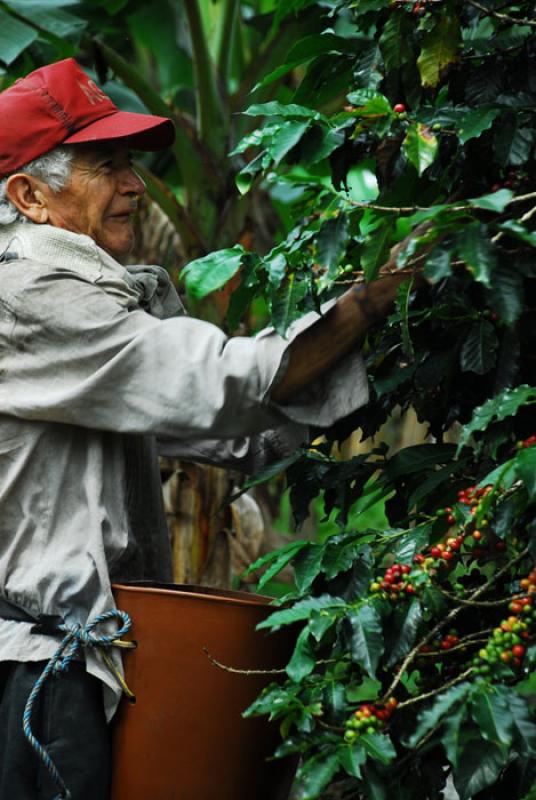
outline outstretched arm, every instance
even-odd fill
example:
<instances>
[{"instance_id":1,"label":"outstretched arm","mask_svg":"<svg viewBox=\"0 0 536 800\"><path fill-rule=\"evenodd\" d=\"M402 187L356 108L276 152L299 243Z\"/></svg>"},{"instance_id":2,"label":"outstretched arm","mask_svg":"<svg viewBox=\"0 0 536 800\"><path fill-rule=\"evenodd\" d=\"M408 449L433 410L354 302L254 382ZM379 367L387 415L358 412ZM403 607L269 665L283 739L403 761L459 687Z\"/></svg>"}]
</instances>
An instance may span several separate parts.
<instances>
[{"instance_id":1,"label":"outstretched arm","mask_svg":"<svg viewBox=\"0 0 536 800\"><path fill-rule=\"evenodd\" d=\"M295 339L289 347L289 359L287 369L282 379L271 392L271 397L275 402L284 403L307 384L319 377L335 364L361 340L371 325L377 322L387 315L395 299L397 290L401 283L407 279L407 272L388 275L368 285L356 284L338 299L336 303L321 320Z\"/></svg>"}]
</instances>

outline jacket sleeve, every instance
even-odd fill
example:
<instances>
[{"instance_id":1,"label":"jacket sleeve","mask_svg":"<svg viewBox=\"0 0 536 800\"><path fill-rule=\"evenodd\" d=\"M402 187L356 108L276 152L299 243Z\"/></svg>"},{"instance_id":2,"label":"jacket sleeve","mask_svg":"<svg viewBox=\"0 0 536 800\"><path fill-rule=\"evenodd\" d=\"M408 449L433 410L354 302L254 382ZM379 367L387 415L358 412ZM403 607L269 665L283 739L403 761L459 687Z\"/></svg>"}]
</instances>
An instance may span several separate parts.
<instances>
[{"instance_id":1,"label":"jacket sleeve","mask_svg":"<svg viewBox=\"0 0 536 800\"><path fill-rule=\"evenodd\" d=\"M285 340L268 328L257 337L226 337L215 325L185 316L160 320L141 310L128 311L98 286L71 273L34 268L19 261L18 268L28 270L17 294L2 290L0 297L0 412L29 420L44 420L129 433L148 433L176 439L232 439L279 427L286 419L303 424L328 425L367 402L367 384L359 354L352 354L323 380L312 384L291 403L279 406L269 400L270 390L284 373L289 343L319 317L312 313L301 319Z\"/></svg>"},{"instance_id":2,"label":"jacket sleeve","mask_svg":"<svg viewBox=\"0 0 536 800\"><path fill-rule=\"evenodd\" d=\"M246 437L240 437L230 440L207 439L203 440L158 439L158 453L162 456L225 467L247 474L253 474L289 455L309 441L309 426L288 422L276 429Z\"/></svg>"}]
</instances>

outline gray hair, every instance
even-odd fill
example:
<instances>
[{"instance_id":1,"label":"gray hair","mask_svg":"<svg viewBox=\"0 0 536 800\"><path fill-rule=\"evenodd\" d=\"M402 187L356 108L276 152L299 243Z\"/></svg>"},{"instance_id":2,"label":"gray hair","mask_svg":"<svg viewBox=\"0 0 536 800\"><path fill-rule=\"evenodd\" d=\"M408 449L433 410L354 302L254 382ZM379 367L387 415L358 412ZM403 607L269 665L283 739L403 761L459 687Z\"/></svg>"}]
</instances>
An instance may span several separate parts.
<instances>
[{"instance_id":1,"label":"gray hair","mask_svg":"<svg viewBox=\"0 0 536 800\"><path fill-rule=\"evenodd\" d=\"M72 148L68 146L59 146L40 157L17 169L15 173L25 173L44 181L54 193L64 188L70 177L74 153ZM29 222L30 220L21 213L9 199L6 192L7 181L10 176L6 176L0 183L0 225L6 225L16 222Z\"/></svg>"}]
</instances>

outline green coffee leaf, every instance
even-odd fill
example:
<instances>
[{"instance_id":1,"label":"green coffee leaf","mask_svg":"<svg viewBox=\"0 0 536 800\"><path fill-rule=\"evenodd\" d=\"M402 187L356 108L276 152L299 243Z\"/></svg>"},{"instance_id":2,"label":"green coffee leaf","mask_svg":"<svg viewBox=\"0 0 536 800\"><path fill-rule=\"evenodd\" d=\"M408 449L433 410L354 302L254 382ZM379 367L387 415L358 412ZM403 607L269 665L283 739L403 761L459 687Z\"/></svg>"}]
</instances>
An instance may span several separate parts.
<instances>
[{"instance_id":1,"label":"green coffee leaf","mask_svg":"<svg viewBox=\"0 0 536 800\"><path fill-rule=\"evenodd\" d=\"M505 764L508 757L508 749L501 748L496 744L479 739L473 739L466 742L460 753L458 767L453 771L454 784L461 800L468 800L487 787L495 783Z\"/></svg>"},{"instance_id":2,"label":"green coffee leaf","mask_svg":"<svg viewBox=\"0 0 536 800\"><path fill-rule=\"evenodd\" d=\"M306 63L320 54L333 52L342 54L346 53L350 54L354 52L355 48L352 40L328 32L321 34L313 34L305 37L297 42L291 49L286 57L285 63L273 70L267 75L254 87L254 91L269 85L300 65Z\"/></svg>"},{"instance_id":3,"label":"green coffee leaf","mask_svg":"<svg viewBox=\"0 0 536 800\"><path fill-rule=\"evenodd\" d=\"M356 778L361 778L361 767L365 762L367 757L367 753L360 744L356 743L341 746L338 752L339 763L347 773L349 775Z\"/></svg>"},{"instance_id":4,"label":"green coffee leaf","mask_svg":"<svg viewBox=\"0 0 536 800\"><path fill-rule=\"evenodd\" d=\"M322 544L311 543L307 547L302 549L297 555L294 561L294 573L297 587L300 592L304 592L309 589L314 580L320 572L321 567L326 545Z\"/></svg>"},{"instance_id":5,"label":"green coffee leaf","mask_svg":"<svg viewBox=\"0 0 536 800\"><path fill-rule=\"evenodd\" d=\"M522 127L521 121L514 117L513 116L497 129L494 138L494 149L497 160L502 166L522 166L526 164L529 159L534 143L536 132L533 128Z\"/></svg>"},{"instance_id":6,"label":"green coffee leaf","mask_svg":"<svg viewBox=\"0 0 536 800\"><path fill-rule=\"evenodd\" d=\"M365 788L367 800L388 800L392 796L385 784L384 777L372 761L368 760L363 766L363 783Z\"/></svg>"},{"instance_id":7,"label":"green coffee leaf","mask_svg":"<svg viewBox=\"0 0 536 800\"><path fill-rule=\"evenodd\" d=\"M515 266L511 267L501 265L494 271L492 284L489 290L489 302L490 306L498 315L501 321L509 327L514 325L517 321L522 311L523 303L523 276Z\"/></svg>"},{"instance_id":8,"label":"green coffee leaf","mask_svg":"<svg viewBox=\"0 0 536 800\"><path fill-rule=\"evenodd\" d=\"M343 683L335 681L330 681L323 693L323 700L330 712L338 716L339 715L347 710L346 695L345 685Z\"/></svg>"},{"instance_id":9,"label":"green coffee leaf","mask_svg":"<svg viewBox=\"0 0 536 800\"><path fill-rule=\"evenodd\" d=\"M369 97L364 103L359 102L360 97L360 93L353 93L348 96L349 101L356 105L355 114L363 118L374 118L385 117L391 115L392 111L390 102L384 95L376 93Z\"/></svg>"},{"instance_id":10,"label":"green coffee leaf","mask_svg":"<svg viewBox=\"0 0 536 800\"><path fill-rule=\"evenodd\" d=\"M240 268L246 252L241 245L235 245L234 247L213 252L208 255L188 263L181 272L181 278L184 279L187 291L194 298L201 299L216 290L224 286L236 273Z\"/></svg>"},{"instance_id":11,"label":"green coffee leaf","mask_svg":"<svg viewBox=\"0 0 536 800\"><path fill-rule=\"evenodd\" d=\"M506 232L525 242L533 247L536 247L536 232L528 230L524 225L514 220L507 220L499 226L501 230Z\"/></svg>"},{"instance_id":12,"label":"green coffee leaf","mask_svg":"<svg viewBox=\"0 0 536 800\"><path fill-rule=\"evenodd\" d=\"M321 114L313 109L297 104L286 104L275 101L265 103L252 105L241 113L251 116L277 116L286 117L305 118L311 120L317 120L322 118Z\"/></svg>"},{"instance_id":13,"label":"green coffee leaf","mask_svg":"<svg viewBox=\"0 0 536 800\"><path fill-rule=\"evenodd\" d=\"M490 686L486 683L478 686L472 695L471 700L472 714L473 718L478 725L484 738L488 741L509 747L512 741L513 731L513 717L508 701L510 692L501 686Z\"/></svg>"},{"instance_id":14,"label":"green coffee leaf","mask_svg":"<svg viewBox=\"0 0 536 800\"><path fill-rule=\"evenodd\" d=\"M331 781L339 769L339 760L337 755L327 755L322 753L305 762L300 768L298 775L299 781L299 786L296 796L296 800L316 800L320 795L322 791Z\"/></svg>"},{"instance_id":15,"label":"green coffee leaf","mask_svg":"<svg viewBox=\"0 0 536 800\"><path fill-rule=\"evenodd\" d=\"M350 632L349 637L350 648L352 659L361 666L370 677L376 678L376 669L384 649L381 622L378 612L371 606L365 605L360 608L349 613L347 619Z\"/></svg>"},{"instance_id":16,"label":"green coffee leaf","mask_svg":"<svg viewBox=\"0 0 536 800\"><path fill-rule=\"evenodd\" d=\"M472 688L470 683L465 682L457 685L437 696L430 707L420 712L418 717L417 726L407 743L407 747L416 747L420 740L430 731L437 726L439 722L459 704L465 701Z\"/></svg>"},{"instance_id":17,"label":"green coffee leaf","mask_svg":"<svg viewBox=\"0 0 536 800\"><path fill-rule=\"evenodd\" d=\"M393 543L388 542L387 549L395 555L397 563L404 564L411 564L414 556L418 552L428 543L432 527L432 523L425 523L411 528L408 534L400 537Z\"/></svg>"},{"instance_id":18,"label":"green coffee leaf","mask_svg":"<svg viewBox=\"0 0 536 800\"><path fill-rule=\"evenodd\" d=\"M287 261L283 253L275 253L272 250L272 254L264 258L262 264L268 274L269 281L273 287L279 287L287 271Z\"/></svg>"},{"instance_id":19,"label":"green coffee leaf","mask_svg":"<svg viewBox=\"0 0 536 800\"><path fill-rule=\"evenodd\" d=\"M471 199L468 201L471 206L500 213L501 213L510 202L513 196L514 196L511 190L503 188L490 194L487 194L480 197Z\"/></svg>"},{"instance_id":20,"label":"green coffee leaf","mask_svg":"<svg viewBox=\"0 0 536 800\"><path fill-rule=\"evenodd\" d=\"M291 562L294 558L307 544L303 542L293 542L272 554L276 556L271 562L269 567L265 571L259 581L257 589L259 591ZM253 564L248 571L255 567Z\"/></svg>"},{"instance_id":21,"label":"green coffee leaf","mask_svg":"<svg viewBox=\"0 0 536 800\"><path fill-rule=\"evenodd\" d=\"M489 288L491 276L495 268L497 260L496 249L488 235L486 226L475 222L465 227L457 236L457 246L460 258L466 262L468 268L473 275L476 281L482 283Z\"/></svg>"},{"instance_id":22,"label":"green coffee leaf","mask_svg":"<svg viewBox=\"0 0 536 800\"><path fill-rule=\"evenodd\" d=\"M276 167L287 154L301 139L310 126L310 121L301 122L296 120L288 120L280 125L272 135L270 142L266 144L266 148L272 157Z\"/></svg>"},{"instance_id":23,"label":"green coffee leaf","mask_svg":"<svg viewBox=\"0 0 536 800\"><path fill-rule=\"evenodd\" d=\"M460 362L462 370L472 372L481 375L486 374L496 364L496 353L498 346L498 341L494 326L486 320L480 320L472 325L462 347L460 355Z\"/></svg>"},{"instance_id":24,"label":"green coffee leaf","mask_svg":"<svg viewBox=\"0 0 536 800\"><path fill-rule=\"evenodd\" d=\"M304 280L297 279L296 273L291 273L276 291L272 293L271 312L272 310L272 322L275 329L281 336L285 336L289 325L300 316L299 304L304 298L308 291L308 283Z\"/></svg>"},{"instance_id":25,"label":"green coffee leaf","mask_svg":"<svg viewBox=\"0 0 536 800\"><path fill-rule=\"evenodd\" d=\"M9 65L19 56L22 51L38 37L38 32L33 28L16 19L0 8L0 59L4 64Z\"/></svg>"},{"instance_id":26,"label":"green coffee leaf","mask_svg":"<svg viewBox=\"0 0 536 800\"><path fill-rule=\"evenodd\" d=\"M438 151L438 140L429 127L420 123L410 125L402 146L408 159L415 167L420 177L434 161Z\"/></svg>"},{"instance_id":27,"label":"green coffee leaf","mask_svg":"<svg viewBox=\"0 0 536 800\"><path fill-rule=\"evenodd\" d=\"M259 264L257 258L249 258L245 257L240 276L240 284L231 295L227 311L227 320L230 332L236 330L242 318L254 297L260 290L260 284L258 268Z\"/></svg>"},{"instance_id":28,"label":"green coffee leaf","mask_svg":"<svg viewBox=\"0 0 536 800\"><path fill-rule=\"evenodd\" d=\"M467 711L467 704L463 703L457 710L448 714L444 721L442 738L441 740L448 758L453 767L457 768L459 761L459 755L463 746L463 741L464 735L463 724Z\"/></svg>"},{"instance_id":29,"label":"green coffee leaf","mask_svg":"<svg viewBox=\"0 0 536 800\"><path fill-rule=\"evenodd\" d=\"M411 362L414 357L414 350L411 338L408 313L409 313L409 302L414 283L413 278L409 278L399 285L396 295L396 306L401 318L402 340L403 353Z\"/></svg>"},{"instance_id":30,"label":"green coffee leaf","mask_svg":"<svg viewBox=\"0 0 536 800\"><path fill-rule=\"evenodd\" d=\"M359 736L359 742L368 754L375 760L385 764L390 763L397 755L391 739L388 734L376 733L366 734Z\"/></svg>"},{"instance_id":31,"label":"green coffee leaf","mask_svg":"<svg viewBox=\"0 0 536 800\"><path fill-rule=\"evenodd\" d=\"M527 755L532 758L536 758L536 725L526 700L518 695L514 688L510 693L508 700L513 717L514 725L514 736L516 745L522 753Z\"/></svg>"},{"instance_id":32,"label":"green coffee leaf","mask_svg":"<svg viewBox=\"0 0 536 800\"><path fill-rule=\"evenodd\" d=\"M458 446L457 455L475 432L482 432L492 423L501 421L509 416L514 416L522 405L536 403L536 388L525 384L512 389L506 389L496 396L491 398L473 412L472 420L463 427L461 438Z\"/></svg>"},{"instance_id":33,"label":"green coffee leaf","mask_svg":"<svg viewBox=\"0 0 536 800\"><path fill-rule=\"evenodd\" d=\"M463 118L459 124L458 131L458 135L461 143L465 144L471 139L478 138L484 131L489 129L500 112L500 109L481 108L477 108L468 112Z\"/></svg>"},{"instance_id":34,"label":"green coffee leaf","mask_svg":"<svg viewBox=\"0 0 536 800\"><path fill-rule=\"evenodd\" d=\"M297 640L294 651L290 660L286 667L286 671L291 680L298 683L305 677L311 673L316 664L316 658L310 642L310 631L307 625L300 633Z\"/></svg>"},{"instance_id":35,"label":"green coffee leaf","mask_svg":"<svg viewBox=\"0 0 536 800\"><path fill-rule=\"evenodd\" d=\"M379 38L379 44L384 60L386 73L400 70L403 65L412 62L414 58L413 48L411 44L412 38L412 25L407 15L403 14L392 14L388 19Z\"/></svg>"},{"instance_id":36,"label":"green coffee leaf","mask_svg":"<svg viewBox=\"0 0 536 800\"><path fill-rule=\"evenodd\" d=\"M268 553L255 560L243 573L244 577L248 575L252 572L265 567L270 564L273 565L282 560L286 559L290 560L302 549L308 546L308 542L300 540L291 542L283 547ZM288 561L285 561L284 567ZM276 571L271 577L277 573Z\"/></svg>"},{"instance_id":37,"label":"green coffee leaf","mask_svg":"<svg viewBox=\"0 0 536 800\"><path fill-rule=\"evenodd\" d=\"M282 625L286 625L309 619L312 611L319 611L325 609L342 609L347 606L342 599L327 595L322 595L318 597L312 597L299 601L290 608L277 611L272 614L258 625L256 629L272 628L276 628Z\"/></svg>"},{"instance_id":38,"label":"green coffee leaf","mask_svg":"<svg viewBox=\"0 0 536 800\"><path fill-rule=\"evenodd\" d=\"M269 714L270 720L286 713L286 709L294 703L297 687L293 686L288 683L284 685L273 683L265 688L262 692L242 714L246 718L263 714Z\"/></svg>"},{"instance_id":39,"label":"green coffee leaf","mask_svg":"<svg viewBox=\"0 0 536 800\"><path fill-rule=\"evenodd\" d=\"M518 477L524 484L529 496L530 501L536 500L536 446L521 450L516 457L516 470Z\"/></svg>"},{"instance_id":40,"label":"green coffee leaf","mask_svg":"<svg viewBox=\"0 0 536 800\"><path fill-rule=\"evenodd\" d=\"M386 221L382 221L376 230L366 237L361 258L361 265L367 282L371 282L376 278L380 268L388 260L392 232L391 225Z\"/></svg>"},{"instance_id":41,"label":"green coffee leaf","mask_svg":"<svg viewBox=\"0 0 536 800\"><path fill-rule=\"evenodd\" d=\"M340 259L345 250L349 235L348 220L347 216L341 212L337 217L330 219L323 223L317 238L318 262L321 266L327 268L329 277L334 277Z\"/></svg>"},{"instance_id":42,"label":"green coffee leaf","mask_svg":"<svg viewBox=\"0 0 536 800\"><path fill-rule=\"evenodd\" d=\"M452 274L451 263L451 251L437 246L426 259L424 269L424 276L433 284L443 279L448 277Z\"/></svg>"},{"instance_id":43,"label":"green coffee leaf","mask_svg":"<svg viewBox=\"0 0 536 800\"><path fill-rule=\"evenodd\" d=\"M404 476L434 468L438 465L447 463L453 458L455 451L455 445L445 444L424 444L407 447L400 450L389 460L385 466L385 475L392 481Z\"/></svg>"},{"instance_id":44,"label":"green coffee leaf","mask_svg":"<svg viewBox=\"0 0 536 800\"><path fill-rule=\"evenodd\" d=\"M30 22L38 22L40 28L58 37L64 38L79 33L88 25L87 21L59 7L61 4L54 2L53 6L48 0L8 0L7 5Z\"/></svg>"},{"instance_id":45,"label":"green coffee leaf","mask_svg":"<svg viewBox=\"0 0 536 800\"><path fill-rule=\"evenodd\" d=\"M449 13L440 16L438 23L431 32L424 37L417 63L423 87L435 87L439 82L444 69L459 59L460 27L457 17Z\"/></svg>"},{"instance_id":46,"label":"green coffee leaf","mask_svg":"<svg viewBox=\"0 0 536 800\"><path fill-rule=\"evenodd\" d=\"M401 660L410 650L414 644L417 632L422 620L422 607L418 599L414 597L406 608L402 604L395 612L392 629L395 635L390 639L386 649L388 655L386 666L389 667Z\"/></svg>"}]
</instances>

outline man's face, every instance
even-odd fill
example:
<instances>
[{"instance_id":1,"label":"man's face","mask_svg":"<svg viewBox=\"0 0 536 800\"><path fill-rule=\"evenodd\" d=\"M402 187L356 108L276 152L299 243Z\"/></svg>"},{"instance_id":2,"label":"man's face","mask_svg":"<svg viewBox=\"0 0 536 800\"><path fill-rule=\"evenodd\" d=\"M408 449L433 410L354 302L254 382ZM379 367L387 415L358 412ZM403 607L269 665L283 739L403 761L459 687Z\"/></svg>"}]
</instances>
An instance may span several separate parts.
<instances>
[{"instance_id":1,"label":"man's face","mask_svg":"<svg viewBox=\"0 0 536 800\"><path fill-rule=\"evenodd\" d=\"M134 242L133 215L137 207L137 198L145 192L145 185L132 168L130 153L126 145L107 146L101 145L77 145L71 177L67 185L55 195L51 190L45 191L49 216L48 222L54 226L90 236L100 247L117 259L127 255L132 248Z\"/></svg>"}]
</instances>

